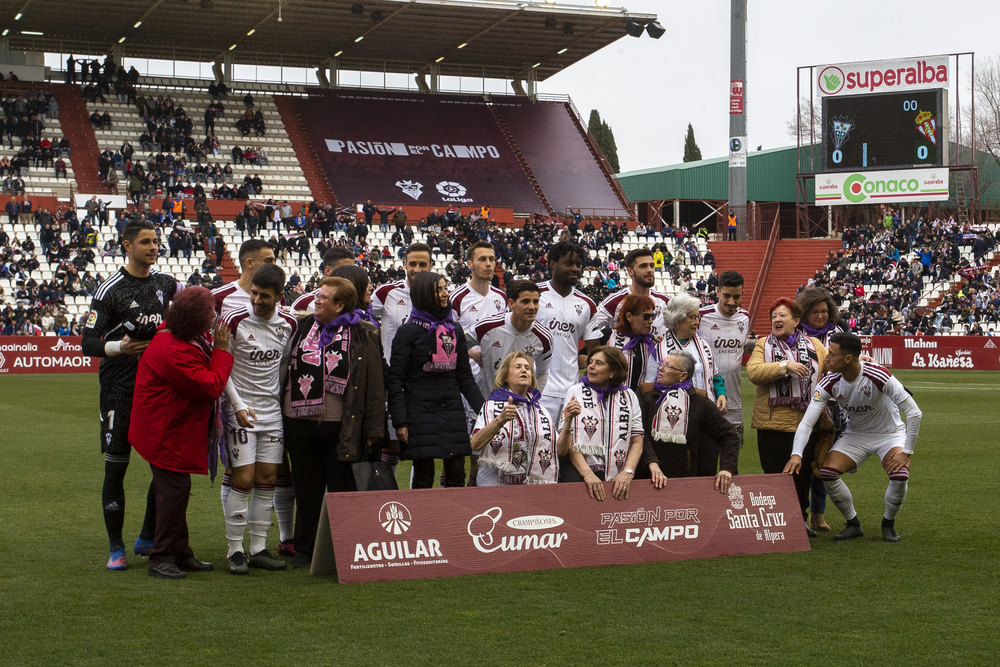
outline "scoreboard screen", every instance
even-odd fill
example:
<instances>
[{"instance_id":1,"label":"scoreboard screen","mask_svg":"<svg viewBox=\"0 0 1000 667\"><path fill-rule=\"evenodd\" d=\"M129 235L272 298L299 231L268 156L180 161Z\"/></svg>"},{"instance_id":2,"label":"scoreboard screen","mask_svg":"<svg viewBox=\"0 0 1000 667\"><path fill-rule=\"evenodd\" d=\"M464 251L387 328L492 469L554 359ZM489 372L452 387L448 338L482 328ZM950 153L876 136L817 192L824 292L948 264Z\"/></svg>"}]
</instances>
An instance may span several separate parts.
<instances>
[{"instance_id":1,"label":"scoreboard screen","mask_svg":"<svg viewBox=\"0 0 1000 667\"><path fill-rule=\"evenodd\" d=\"M824 98L822 102L823 136L823 170L829 172L943 166L948 164L947 90L933 89L879 94Z\"/></svg>"}]
</instances>

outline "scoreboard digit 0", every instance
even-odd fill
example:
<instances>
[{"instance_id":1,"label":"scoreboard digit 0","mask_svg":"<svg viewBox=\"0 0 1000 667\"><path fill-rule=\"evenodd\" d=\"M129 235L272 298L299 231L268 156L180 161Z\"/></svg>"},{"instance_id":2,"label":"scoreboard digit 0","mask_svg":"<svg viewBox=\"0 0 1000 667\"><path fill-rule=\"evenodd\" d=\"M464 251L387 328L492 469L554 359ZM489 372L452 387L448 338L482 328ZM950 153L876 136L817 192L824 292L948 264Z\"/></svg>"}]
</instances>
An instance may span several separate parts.
<instances>
[{"instance_id":1,"label":"scoreboard digit 0","mask_svg":"<svg viewBox=\"0 0 1000 667\"><path fill-rule=\"evenodd\" d=\"M933 89L868 95L824 98L822 102L823 132L823 169L828 172L926 167L947 165L948 146L947 89Z\"/></svg>"}]
</instances>

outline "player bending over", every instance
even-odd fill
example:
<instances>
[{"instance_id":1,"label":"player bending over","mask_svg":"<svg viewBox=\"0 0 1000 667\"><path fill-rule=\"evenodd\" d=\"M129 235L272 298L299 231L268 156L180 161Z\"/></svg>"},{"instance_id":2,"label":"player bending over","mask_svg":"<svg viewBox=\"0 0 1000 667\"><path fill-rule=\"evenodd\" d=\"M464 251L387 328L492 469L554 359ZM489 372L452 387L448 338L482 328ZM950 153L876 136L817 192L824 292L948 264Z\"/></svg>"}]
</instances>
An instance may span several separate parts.
<instances>
[{"instance_id":1,"label":"player bending over","mask_svg":"<svg viewBox=\"0 0 1000 667\"><path fill-rule=\"evenodd\" d=\"M841 332L831 336L827 361L830 373L820 380L807 410L795 433L792 455L783 470L784 474L793 474L800 469L803 452L814 425L828 402L834 399L849 419L844 433L834 444L820 470L820 475L828 494L847 521L847 527L834 538L840 540L864 536L863 529L854 507L852 495L841 475L855 469L870 456L877 455L890 479L885 495L885 513L882 522L882 534L885 541L898 542L900 538L895 529L894 521L907 493L910 460L917 437L922 413L903 385L884 367L860 361L861 341L855 334ZM906 415L905 427L900 418L900 410Z\"/></svg>"}]
</instances>

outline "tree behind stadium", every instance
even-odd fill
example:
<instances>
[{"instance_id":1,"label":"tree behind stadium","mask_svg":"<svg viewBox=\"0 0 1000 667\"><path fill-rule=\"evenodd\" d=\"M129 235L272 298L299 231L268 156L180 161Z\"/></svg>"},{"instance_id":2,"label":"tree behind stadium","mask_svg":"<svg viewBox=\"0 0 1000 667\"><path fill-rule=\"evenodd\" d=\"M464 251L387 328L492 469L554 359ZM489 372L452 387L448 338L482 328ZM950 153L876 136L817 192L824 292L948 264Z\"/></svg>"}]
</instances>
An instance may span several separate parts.
<instances>
[{"instance_id":1,"label":"tree behind stadium","mask_svg":"<svg viewBox=\"0 0 1000 667\"><path fill-rule=\"evenodd\" d=\"M620 166L617 152L617 148L613 132L608 124L602 120L597 110L593 109L590 115L588 125L588 130L603 153L608 162L615 173L620 173Z\"/></svg>"},{"instance_id":2,"label":"tree behind stadium","mask_svg":"<svg viewBox=\"0 0 1000 667\"><path fill-rule=\"evenodd\" d=\"M702 159L702 154L697 144L695 139L693 127L691 123L689 123L685 140L683 162L698 161Z\"/></svg>"}]
</instances>

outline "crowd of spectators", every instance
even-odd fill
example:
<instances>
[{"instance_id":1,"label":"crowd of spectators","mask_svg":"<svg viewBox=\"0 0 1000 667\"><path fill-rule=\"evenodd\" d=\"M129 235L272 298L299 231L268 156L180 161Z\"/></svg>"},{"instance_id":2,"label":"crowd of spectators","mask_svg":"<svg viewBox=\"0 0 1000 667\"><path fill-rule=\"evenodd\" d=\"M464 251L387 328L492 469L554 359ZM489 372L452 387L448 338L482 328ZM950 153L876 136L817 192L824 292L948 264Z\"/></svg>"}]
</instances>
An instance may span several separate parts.
<instances>
[{"instance_id":1,"label":"crowd of spectators","mask_svg":"<svg viewBox=\"0 0 1000 667\"><path fill-rule=\"evenodd\" d=\"M315 259L333 247L346 247L369 273L373 286L405 278L403 253L418 232L437 255L446 259L445 272L456 286L469 278L464 257L471 245L482 240L493 245L506 282L522 278L540 282L549 278L546 255L554 241L572 240L589 251L579 288L596 301L623 285L624 276L622 243L628 230L624 222L594 222L577 215L560 220L535 217L519 227L498 226L486 207L465 213L459 208L435 211L412 226L401 209L364 205L360 216L353 205L340 209L313 201L293 207L288 201L248 201L235 218L237 240L260 237L269 240L280 260L296 265L288 284L289 298L314 288L323 275L321 265ZM981 260L995 245L997 237L984 226L960 225L953 220L915 218L904 221L897 215L881 225L862 225L845 231L840 251L831 251L825 266L809 282L828 289L841 310L841 325L862 335L948 333L958 323L971 335L985 333L985 325L1000 322L1000 269L992 271ZM84 294L92 280L83 279L97 249L95 228L107 222L97 198L87 203L87 217L80 223L72 210L58 216L43 210L31 213L43 246L37 254L30 239L4 239L0 278L8 278L12 289L38 290L32 275L40 260L60 266L59 276L46 294ZM182 160L170 162L164 157L149 164L149 171L175 179L160 210L151 209L148 203L131 215L151 220L159 231L163 256L192 258L195 248L206 251L200 268L188 277L189 284L216 285L226 246L208 207L202 182L212 177L203 170L189 172ZM711 301L719 281L711 251L700 253L691 229L667 226L657 234L640 225L634 232L651 244L657 273L669 276L677 290ZM963 280L943 298L937 310L919 304L929 284L947 283L958 275ZM368 243L374 225L389 234L388 243ZM194 196L193 220L189 221L185 193ZM107 256L119 251L110 240L101 251ZM709 274L694 273L692 265L709 265ZM70 242L63 242L55 229L69 231ZM960 252L963 247L971 248L971 261Z\"/></svg>"},{"instance_id":2,"label":"crowd of spectators","mask_svg":"<svg viewBox=\"0 0 1000 667\"><path fill-rule=\"evenodd\" d=\"M997 274L982 263L984 255L993 250L1000 234L994 234L985 226L962 225L952 218L927 220L918 216L904 221L898 211L886 214L881 225L860 225L844 231L841 251L831 251L826 264L810 282L829 290L841 311L841 325L862 335L909 334L933 335L950 332L956 324L963 324L963 330L971 335L982 335L984 324L998 321ZM940 305L919 305L927 286L950 282L960 277L958 285L944 297ZM962 248L970 249L973 258L963 257Z\"/></svg>"}]
</instances>

